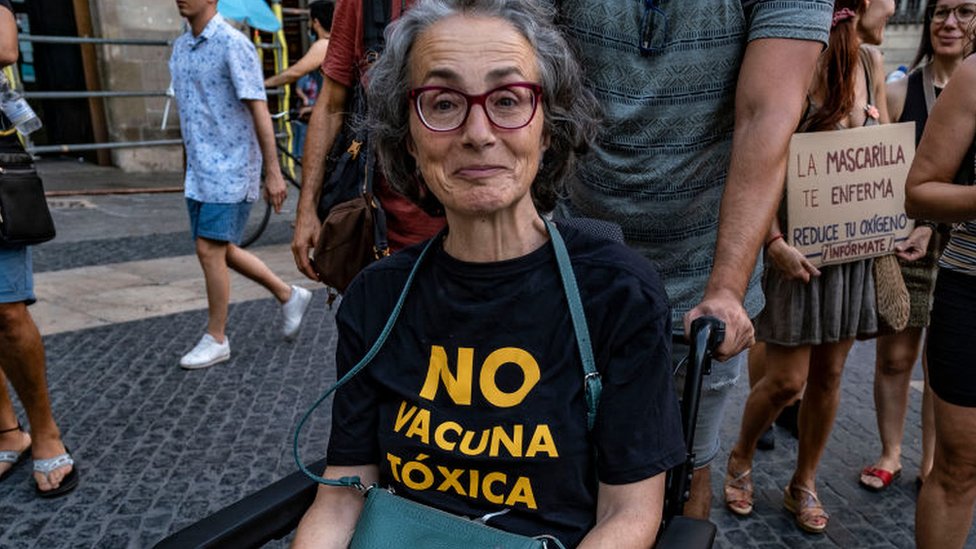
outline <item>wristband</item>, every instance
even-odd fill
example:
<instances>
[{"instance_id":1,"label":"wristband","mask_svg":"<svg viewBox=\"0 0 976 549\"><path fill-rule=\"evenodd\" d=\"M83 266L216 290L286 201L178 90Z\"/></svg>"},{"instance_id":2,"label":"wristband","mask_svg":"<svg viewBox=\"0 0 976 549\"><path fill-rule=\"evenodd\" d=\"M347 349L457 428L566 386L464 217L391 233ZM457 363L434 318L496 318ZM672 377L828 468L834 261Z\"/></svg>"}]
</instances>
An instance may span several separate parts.
<instances>
[{"instance_id":1,"label":"wristband","mask_svg":"<svg viewBox=\"0 0 976 549\"><path fill-rule=\"evenodd\" d=\"M786 240L782 233L777 233L777 234L768 239L765 243L763 249L766 250L776 241L782 239Z\"/></svg>"}]
</instances>

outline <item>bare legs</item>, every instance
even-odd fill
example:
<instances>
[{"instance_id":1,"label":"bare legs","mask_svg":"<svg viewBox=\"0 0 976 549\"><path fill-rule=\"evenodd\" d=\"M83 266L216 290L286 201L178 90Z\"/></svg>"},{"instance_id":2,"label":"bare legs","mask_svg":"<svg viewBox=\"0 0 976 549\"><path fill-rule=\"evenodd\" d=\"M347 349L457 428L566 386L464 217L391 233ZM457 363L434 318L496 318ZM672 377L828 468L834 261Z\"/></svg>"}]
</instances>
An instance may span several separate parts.
<instances>
[{"instance_id":1,"label":"bare legs","mask_svg":"<svg viewBox=\"0 0 976 549\"><path fill-rule=\"evenodd\" d=\"M9 428L16 424L10 399L7 393L5 375L11 382L26 411L32 435L32 453L35 459L48 459L66 452L60 437L60 432L53 418L47 387L45 354L41 337L24 303L0 303L0 368L4 374L0 376L0 428ZM35 473L35 477L41 490L50 490L59 486L61 481L71 470L72 466L65 466L55 470L47 476ZM0 448L18 450L23 449L23 444L31 441L15 432L6 434L0 441ZM21 447L17 448L16 439L19 435Z\"/></svg>"},{"instance_id":2,"label":"bare legs","mask_svg":"<svg viewBox=\"0 0 976 549\"><path fill-rule=\"evenodd\" d=\"M690 496L684 507L684 514L689 517L703 519L708 519L710 513L712 493L711 484L710 465L694 469L690 490Z\"/></svg>"},{"instance_id":3,"label":"bare legs","mask_svg":"<svg viewBox=\"0 0 976 549\"><path fill-rule=\"evenodd\" d=\"M258 257L233 244L198 237L196 241L196 252L205 276L208 301L208 321L207 332L219 342L224 342L230 294L230 285L229 268L267 288L281 303L287 302L291 294L291 288L268 268Z\"/></svg>"},{"instance_id":4,"label":"bare legs","mask_svg":"<svg viewBox=\"0 0 976 549\"><path fill-rule=\"evenodd\" d=\"M751 469L757 441L781 410L799 396L806 386L799 414L799 442L797 462L791 485L815 491L816 470L834 421L838 405L841 375L848 351L854 340L844 340L836 343L827 343L816 346L787 347L773 344L766 344L765 374L753 387L746 402L738 439L729 457L728 471L732 478Z\"/></svg>"},{"instance_id":5,"label":"bare legs","mask_svg":"<svg viewBox=\"0 0 976 549\"><path fill-rule=\"evenodd\" d=\"M891 472L899 471L902 466L900 461L912 368L918 357L922 335L922 328L909 328L902 332L880 337L877 341L877 354L874 387L874 398L877 414L878 427L882 445L882 454L873 466ZM924 480L932 466L934 439L934 433L931 427L931 399L927 397L929 391L926 382L923 397L923 454L919 477ZM876 488L883 488L882 479L869 475L861 475L861 482Z\"/></svg>"},{"instance_id":6,"label":"bare legs","mask_svg":"<svg viewBox=\"0 0 976 549\"><path fill-rule=\"evenodd\" d=\"M976 437L976 408L957 406L946 402L932 394L936 434L935 441L934 465L920 492L916 512L916 541L919 549L950 549L963 547L971 525L974 505L976 501L976 445L972 444Z\"/></svg>"}]
</instances>

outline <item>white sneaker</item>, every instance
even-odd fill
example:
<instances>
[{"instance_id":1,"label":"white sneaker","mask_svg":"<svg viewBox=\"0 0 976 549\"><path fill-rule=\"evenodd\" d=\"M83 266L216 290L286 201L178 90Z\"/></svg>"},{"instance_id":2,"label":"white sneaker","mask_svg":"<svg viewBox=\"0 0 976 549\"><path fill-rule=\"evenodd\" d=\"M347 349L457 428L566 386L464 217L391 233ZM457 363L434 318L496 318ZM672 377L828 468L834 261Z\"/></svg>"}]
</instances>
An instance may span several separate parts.
<instances>
[{"instance_id":1,"label":"white sneaker","mask_svg":"<svg viewBox=\"0 0 976 549\"><path fill-rule=\"evenodd\" d=\"M195 347L181 358L180 363L181 368L190 370L205 368L230 359L230 353L229 338L225 336L224 343L218 343L209 333L205 333Z\"/></svg>"},{"instance_id":2,"label":"white sneaker","mask_svg":"<svg viewBox=\"0 0 976 549\"><path fill-rule=\"evenodd\" d=\"M282 324L282 335L286 341L290 341L294 339L298 332L305 314L310 304L312 294L309 290L296 286L291 286L292 290L291 297L282 306L283 319Z\"/></svg>"}]
</instances>

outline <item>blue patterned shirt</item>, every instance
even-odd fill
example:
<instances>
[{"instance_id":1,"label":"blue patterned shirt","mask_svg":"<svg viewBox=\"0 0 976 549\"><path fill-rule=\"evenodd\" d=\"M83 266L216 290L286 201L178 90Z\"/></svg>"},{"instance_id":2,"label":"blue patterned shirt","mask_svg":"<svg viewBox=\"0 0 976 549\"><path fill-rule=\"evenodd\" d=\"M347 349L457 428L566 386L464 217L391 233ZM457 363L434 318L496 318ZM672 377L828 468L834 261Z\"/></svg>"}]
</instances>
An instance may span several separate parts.
<instances>
[{"instance_id":1,"label":"blue patterned shirt","mask_svg":"<svg viewBox=\"0 0 976 549\"><path fill-rule=\"evenodd\" d=\"M259 195L262 158L251 113L243 100L266 100L262 71L255 48L246 36L232 27L218 14L213 17L199 36L194 36L190 30L175 40L169 65L180 116L181 131L186 149L187 165L185 181L185 193L188 198L210 203L234 203L256 200Z\"/></svg>"},{"instance_id":2,"label":"blue patterned shirt","mask_svg":"<svg viewBox=\"0 0 976 549\"><path fill-rule=\"evenodd\" d=\"M645 0L560 0L561 19L577 47L589 86L605 109L604 130L592 154L584 158L570 187L571 208L575 214L611 220L621 225L628 243L657 265L671 301L674 329L681 332L683 314L700 301L711 269L717 235L719 207L729 163L734 125L734 102L739 69L748 41L763 38L788 38L828 43L833 0L657 0L653 5L660 11L645 12ZM746 310L754 317L763 306L758 267L753 273L745 301ZM643 29L647 27L653 52L643 57L637 45Z\"/></svg>"}]
</instances>

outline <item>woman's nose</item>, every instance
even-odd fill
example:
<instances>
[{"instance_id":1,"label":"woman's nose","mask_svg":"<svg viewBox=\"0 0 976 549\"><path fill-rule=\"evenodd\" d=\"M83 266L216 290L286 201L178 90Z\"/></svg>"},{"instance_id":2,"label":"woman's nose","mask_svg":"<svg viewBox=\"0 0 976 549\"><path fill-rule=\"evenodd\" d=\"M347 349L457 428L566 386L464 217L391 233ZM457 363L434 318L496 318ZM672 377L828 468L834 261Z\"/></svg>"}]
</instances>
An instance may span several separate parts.
<instances>
[{"instance_id":1,"label":"woman's nose","mask_svg":"<svg viewBox=\"0 0 976 549\"><path fill-rule=\"evenodd\" d=\"M471 107L463 127L463 133L462 137L466 145L478 147L489 145L495 141L494 129L487 115L487 113L483 105L478 104Z\"/></svg>"}]
</instances>

